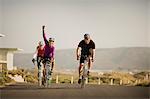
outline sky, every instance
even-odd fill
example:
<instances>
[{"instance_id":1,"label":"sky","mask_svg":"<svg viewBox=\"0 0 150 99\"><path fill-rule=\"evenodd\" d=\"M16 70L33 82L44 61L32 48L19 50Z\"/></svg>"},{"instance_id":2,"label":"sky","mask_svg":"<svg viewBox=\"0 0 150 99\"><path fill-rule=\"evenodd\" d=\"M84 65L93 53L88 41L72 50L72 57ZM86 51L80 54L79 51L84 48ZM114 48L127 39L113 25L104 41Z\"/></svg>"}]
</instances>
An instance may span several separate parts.
<instances>
[{"instance_id":1,"label":"sky","mask_svg":"<svg viewBox=\"0 0 150 99\"><path fill-rule=\"evenodd\" d=\"M2 33L2 0L0 0L0 33ZM2 45L2 41L0 37L0 47Z\"/></svg>"},{"instance_id":2,"label":"sky","mask_svg":"<svg viewBox=\"0 0 150 99\"><path fill-rule=\"evenodd\" d=\"M5 35L5 37L0 38L0 47L12 47L24 49L23 53L30 53L34 52L38 41L43 40L42 35L42 31L41 29L42 25L46 25L46 33L47 37L55 37L55 43L56 49L69 49L76 48L80 40L82 40L85 33L90 33L91 37L96 44L96 48L105 48L128 47L146 47L150 46L150 0L0 0L0 33Z\"/></svg>"},{"instance_id":3,"label":"sky","mask_svg":"<svg viewBox=\"0 0 150 99\"><path fill-rule=\"evenodd\" d=\"M148 2L148 39L149 41L148 40L149 44L149 48L150 46L150 0Z\"/></svg>"}]
</instances>

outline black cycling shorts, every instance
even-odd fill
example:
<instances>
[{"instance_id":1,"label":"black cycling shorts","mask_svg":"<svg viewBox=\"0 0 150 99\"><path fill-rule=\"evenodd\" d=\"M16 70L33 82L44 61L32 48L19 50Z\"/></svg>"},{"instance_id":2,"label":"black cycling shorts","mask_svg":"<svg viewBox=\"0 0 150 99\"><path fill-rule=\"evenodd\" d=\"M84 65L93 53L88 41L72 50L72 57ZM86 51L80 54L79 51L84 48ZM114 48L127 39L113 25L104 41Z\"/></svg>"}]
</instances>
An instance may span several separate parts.
<instances>
[{"instance_id":1,"label":"black cycling shorts","mask_svg":"<svg viewBox=\"0 0 150 99\"><path fill-rule=\"evenodd\" d=\"M82 62L83 64L86 59L86 57L84 56L90 57L90 55L81 55L80 60L80 65Z\"/></svg>"}]
</instances>

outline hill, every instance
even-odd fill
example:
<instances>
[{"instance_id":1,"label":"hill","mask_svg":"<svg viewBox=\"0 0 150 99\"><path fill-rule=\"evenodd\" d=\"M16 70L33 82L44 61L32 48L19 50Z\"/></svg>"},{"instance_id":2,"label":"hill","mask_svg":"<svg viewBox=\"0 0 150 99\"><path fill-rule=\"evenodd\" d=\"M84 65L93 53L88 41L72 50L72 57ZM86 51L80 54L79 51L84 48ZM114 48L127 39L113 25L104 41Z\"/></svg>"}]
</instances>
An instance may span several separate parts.
<instances>
[{"instance_id":1,"label":"hill","mask_svg":"<svg viewBox=\"0 0 150 99\"><path fill-rule=\"evenodd\" d=\"M96 56L93 68L91 69L98 70L146 70L150 68L150 48L146 47L123 47L121 48L106 48L96 49ZM65 50L56 50L56 56L55 54L56 62L56 68L57 70L70 69L77 69L78 65L78 61L76 59L75 53L75 49L69 49ZM14 66L26 68L34 68L34 67L31 60L32 60L33 53L16 53L14 56Z\"/></svg>"}]
</instances>

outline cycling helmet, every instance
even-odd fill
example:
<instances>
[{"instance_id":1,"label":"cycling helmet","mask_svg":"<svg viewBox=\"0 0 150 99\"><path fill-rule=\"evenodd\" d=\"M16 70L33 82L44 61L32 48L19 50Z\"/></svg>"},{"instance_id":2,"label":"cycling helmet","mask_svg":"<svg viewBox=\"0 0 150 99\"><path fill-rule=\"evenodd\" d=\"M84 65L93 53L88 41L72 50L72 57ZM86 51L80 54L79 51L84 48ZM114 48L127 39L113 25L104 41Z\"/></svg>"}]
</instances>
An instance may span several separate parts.
<instances>
[{"instance_id":1,"label":"cycling helmet","mask_svg":"<svg viewBox=\"0 0 150 99\"><path fill-rule=\"evenodd\" d=\"M43 42L41 41L40 40L38 44L40 45L43 45Z\"/></svg>"},{"instance_id":2,"label":"cycling helmet","mask_svg":"<svg viewBox=\"0 0 150 99\"><path fill-rule=\"evenodd\" d=\"M90 36L87 32L85 35L84 33L84 38L88 40L90 37Z\"/></svg>"},{"instance_id":3,"label":"cycling helmet","mask_svg":"<svg viewBox=\"0 0 150 99\"><path fill-rule=\"evenodd\" d=\"M49 38L50 43L51 42L54 42L55 39L53 38Z\"/></svg>"}]
</instances>

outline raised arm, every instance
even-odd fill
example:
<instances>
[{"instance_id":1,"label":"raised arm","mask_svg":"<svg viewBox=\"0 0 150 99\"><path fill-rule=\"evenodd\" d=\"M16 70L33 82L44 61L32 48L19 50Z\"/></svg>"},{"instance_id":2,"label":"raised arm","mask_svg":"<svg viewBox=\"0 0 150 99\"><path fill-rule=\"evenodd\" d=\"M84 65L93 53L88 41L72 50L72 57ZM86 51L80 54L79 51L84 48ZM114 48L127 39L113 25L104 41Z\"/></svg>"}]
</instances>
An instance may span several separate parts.
<instances>
[{"instance_id":1,"label":"raised arm","mask_svg":"<svg viewBox=\"0 0 150 99\"><path fill-rule=\"evenodd\" d=\"M45 26L42 26L43 36L44 41L47 46L48 42L48 41L45 34Z\"/></svg>"}]
</instances>

